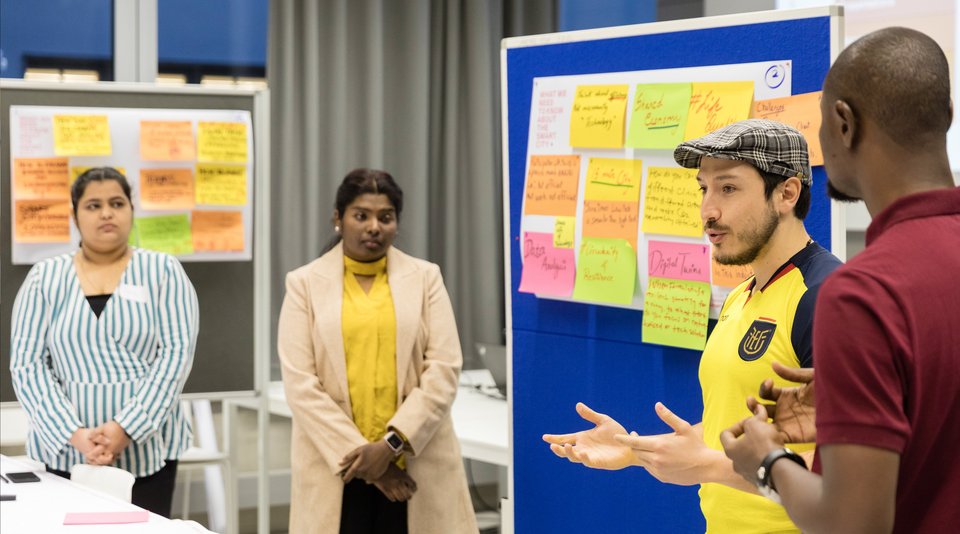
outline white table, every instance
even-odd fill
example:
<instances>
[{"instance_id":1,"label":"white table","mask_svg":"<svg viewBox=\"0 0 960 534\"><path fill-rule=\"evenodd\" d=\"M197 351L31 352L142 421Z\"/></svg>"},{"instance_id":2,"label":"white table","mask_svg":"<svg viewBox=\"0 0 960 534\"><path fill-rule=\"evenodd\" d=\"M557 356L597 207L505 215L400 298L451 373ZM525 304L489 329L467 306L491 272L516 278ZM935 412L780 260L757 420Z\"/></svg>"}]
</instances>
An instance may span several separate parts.
<instances>
[{"instance_id":1,"label":"white table","mask_svg":"<svg viewBox=\"0 0 960 534\"><path fill-rule=\"evenodd\" d=\"M69 512L111 512L138 511L142 509L130 503L79 485L26 463L0 455L0 472L35 471L40 478L40 482L14 484L0 481L0 492L4 495L16 495L16 501L0 501L0 532L7 534L55 533L64 532L71 534L108 534L115 533L148 534L152 533L195 534L208 531L195 523L169 519L151 513L147 523L111 525L63 525L64 515Z\"/></svg>"}]
</instances>

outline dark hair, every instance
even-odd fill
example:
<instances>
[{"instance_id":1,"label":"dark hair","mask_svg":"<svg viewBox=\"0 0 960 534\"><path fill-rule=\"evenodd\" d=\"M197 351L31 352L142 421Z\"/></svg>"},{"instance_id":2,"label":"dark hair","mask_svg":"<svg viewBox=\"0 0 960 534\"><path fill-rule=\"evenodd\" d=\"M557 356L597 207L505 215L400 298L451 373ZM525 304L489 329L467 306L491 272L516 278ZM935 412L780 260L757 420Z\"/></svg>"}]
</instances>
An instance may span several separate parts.
<instances>
[{"instance_id":1,"label":"dark hair","mask_svg":"<svg viewBox=\"0 0 960 534\"><path fill-rule=\"evenodd\" d=\"M845 101L855 113L872 118L886 134L898 144L905 147L926 147L932 139L941 142L951 124L951 103L949 66L943 51L933 39L918 31L900 27L892 27L873 32L855 41L840 54L828 73L824 83L824 97Z\"/></svg>"},{"instance_id":2,"label":"dark hair","mask_svg":"<svg viewBox=\"0 0 960 534\"><path fill-rule=\"evenodd\" d=\"M809 211L811 202L811 194L810 187L801 183L801 189L796 203L794 207L794 214L799 220L804 220ZM766 200L770 200L773 192L779 184L784 182L789 177L757 169L764 182L764 191Z\"/></svg>"},{"instance_id":3,"label":"dark hair","mask_svg":"<svg viewBox=\"0 0 960 534\"><path fill-rule=\"evenodd\" d=\"M93 181L102 182L106 180L112 180L118 182L132 207L131 190L130 186L125 176L116 169L112 167L95 167L87 170L78 177L71 187L71 198L73 206L74 215L77 215L79 201L82 197L88 185Z\"/></svg>"},{"instance_id":4,"label":"dark hair","mask_svg":"<svg viewBox=\"0 0 960 534\"><path fill-rule=\"evenodd\" d=\"M347 207L359 197L364 194L381 194L386 196L394 207L397 221L399 221L403 205L403 192L390 174L384 171L365 168L359 168L351 171L346 175L337 190L335 202L335 208L339 217L342 218ZM332 249L341 240L338 233L323 249L323 253Z\"/></svg>"}]
</instances>

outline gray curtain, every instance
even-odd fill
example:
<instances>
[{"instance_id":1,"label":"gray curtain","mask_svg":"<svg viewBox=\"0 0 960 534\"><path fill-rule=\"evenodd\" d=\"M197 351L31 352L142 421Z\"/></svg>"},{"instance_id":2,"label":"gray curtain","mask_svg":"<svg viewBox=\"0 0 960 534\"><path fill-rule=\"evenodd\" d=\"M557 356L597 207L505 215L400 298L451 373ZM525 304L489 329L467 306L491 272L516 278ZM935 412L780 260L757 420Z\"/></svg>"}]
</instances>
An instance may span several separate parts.
<instances>
[{"instance_id":1,"label":"gray curtain","mask_svg":"<svg viewBox=\"0 0 960 534\"><path fill-rule=\"evenodd\" d=\"M382 168L393 174L405 192L405 203L396 245L405 252L440 264L456 314L467 367L473 367L473 342L503 343L504 311L499 84L500 38L555 31L555 0L270 0L268 81L271 91L272 200L271 207L274 331L284 293L284 274L316 258L333 233L331 220L336 188L346 173L356 167Z\"/></svg>"}]
</instances>

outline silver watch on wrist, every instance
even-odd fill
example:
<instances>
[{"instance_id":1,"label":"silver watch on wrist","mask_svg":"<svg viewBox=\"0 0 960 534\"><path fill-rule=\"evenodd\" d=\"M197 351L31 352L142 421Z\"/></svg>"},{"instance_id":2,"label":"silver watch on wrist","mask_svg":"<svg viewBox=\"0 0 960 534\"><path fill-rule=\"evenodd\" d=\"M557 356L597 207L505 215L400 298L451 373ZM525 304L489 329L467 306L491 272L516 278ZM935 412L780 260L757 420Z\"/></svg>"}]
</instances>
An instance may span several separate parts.
<instances>
[{"instance_id":1,"label":"silver watch on wrist","mask_svg":"<svg viewBox=\"0 0 960 534\"><path fill-rule=\"evenodd\" d=\"M395 456L399 456L403 451L405 445L404 441L400 436L400 435L393 431L388 431L386 435L384 436L384 440L388 446L393 452Z\"/></svg>"}]
</instances>

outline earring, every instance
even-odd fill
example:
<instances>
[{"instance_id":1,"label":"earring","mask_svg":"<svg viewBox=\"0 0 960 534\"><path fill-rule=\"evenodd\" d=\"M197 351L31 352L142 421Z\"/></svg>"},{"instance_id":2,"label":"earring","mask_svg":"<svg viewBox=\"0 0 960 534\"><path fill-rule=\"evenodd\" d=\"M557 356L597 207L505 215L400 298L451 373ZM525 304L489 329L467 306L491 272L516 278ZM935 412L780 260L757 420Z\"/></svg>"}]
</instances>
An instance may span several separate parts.
<instances>
[{"instance_id":1,"label":"earring","mask_svg":"<svg viewBox=\"0 0 960 534\"><path fill-rule=\"evenodd\" d=\"M339 225L335 225L335 232L338 233L340 232L340 228Z\"/></svg>"}]
</instances>

